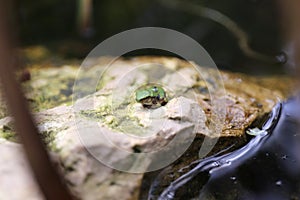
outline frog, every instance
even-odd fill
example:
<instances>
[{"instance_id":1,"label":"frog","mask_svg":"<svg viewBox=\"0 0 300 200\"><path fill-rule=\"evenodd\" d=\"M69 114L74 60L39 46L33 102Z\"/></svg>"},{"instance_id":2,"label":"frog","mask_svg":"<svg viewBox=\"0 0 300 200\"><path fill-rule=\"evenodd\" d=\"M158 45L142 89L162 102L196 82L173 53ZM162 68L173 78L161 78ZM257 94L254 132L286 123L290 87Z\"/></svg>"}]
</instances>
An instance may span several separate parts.
<instances>
[{"instance_id":1,"label":"frog","mask_svg":"<svg viewBox=\"0 0 300 200\"><path fill-rule=\"evenodd\" d=\"M161 87L156 85L152 85L152 86L145 87L139 88L141 89L136 90L135 94L136 96L136 101L142 104L144 108L157 108L166 105L166 104L168 101L167 96L165 90Z\"/></svg>"}]
</instances>

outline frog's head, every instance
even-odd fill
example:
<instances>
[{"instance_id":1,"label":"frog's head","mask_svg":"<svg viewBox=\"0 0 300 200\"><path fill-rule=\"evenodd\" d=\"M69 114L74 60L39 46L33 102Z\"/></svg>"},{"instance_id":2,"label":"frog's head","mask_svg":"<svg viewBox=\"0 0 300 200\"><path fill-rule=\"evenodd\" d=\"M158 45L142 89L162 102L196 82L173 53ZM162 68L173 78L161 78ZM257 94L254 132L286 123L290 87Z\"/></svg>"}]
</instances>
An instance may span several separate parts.
<instances>
[{"instance_id":1,"label":"frog's head","mask_svg":"<svg viewBox=\"0 0 300 200\"><path fill-rule=\"evenodd\" d=\"M154 85L151 89L153 92L153 97L157 97L155 98L160 99L166 98L166 94L163 88L155 86Z\"/></svg>"},{"instance_id":2,"label":"frog's head","mask_svg":"<svg viewBox=\"0 0 300 200\"><path fill-rule=\"evenodd\" d=\"M142 100L148 98L155 98L159 99L167 97L166 96L166 94L163 88L158 86L149 86L151 87L142 88L137 90L136 93L136 101L140 102Z\"/></svg>"}]
</instances>

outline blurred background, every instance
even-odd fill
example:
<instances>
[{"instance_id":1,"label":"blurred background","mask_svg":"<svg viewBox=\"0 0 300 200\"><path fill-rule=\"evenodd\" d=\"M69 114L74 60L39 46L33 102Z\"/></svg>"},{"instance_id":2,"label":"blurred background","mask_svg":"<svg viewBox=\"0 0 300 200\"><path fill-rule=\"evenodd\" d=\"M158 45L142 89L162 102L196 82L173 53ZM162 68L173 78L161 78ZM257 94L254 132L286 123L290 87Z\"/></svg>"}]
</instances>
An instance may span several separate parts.
<instances>
[{"instance_id":1,"label":"blurred background","mask_svg":"<svg viewBox=\"0 0 300 200\"><path fill-rule=\"evenodd\" d=\"M151 1L131 0L44 0L36 1L32 0L22 1L14 1L12 14L10 15L18 45L24 56L25 66L29 66L29 70L20 70L19 79L25 89L26 99L34 112L48 109L64 103L69 105L72 101L72 91L77 71L69 67L75 62L77 67L92 49L104 40L125 30L141 27L162 27L172 29L185 34L199 42L213 58L219 69L237 72L242 72L248 75L268 76L288 74L289 70L285 65L286 59L285 53L286 49L282 28L281 11L277 1L269 0L160 0ZM175 56L169 52L151 49L145 49L128 53L124 56L150 55ZM274 86L257 78L257 82L261 85L267 85L274 90L279 88L280 83L288 85L284 78L275 76L276 80L272 82ZM7 126L4 132L6 139L13 141L15 136L11 132L11 128ZM7 116L6 108L0 100L0 118ZM11 95L9 101L13 109L18 103L11 100L22 100ZM20 116L19 125L31 124L23 120L30 118ZM15 91L9 83L10 78L6 78L7 91ZM49 66L61 66L54 74L52 69L46 70ZM23 106L20 104L20 109L15 108L15 116L22 111ZM33 166L33 169L44 168L51 165L43 161L46 167ZM28 138L27 146L36 147L29 143L35 139ZM48 66L39 64L44 62L48 63ZM41 150L32 150L32 152L41 152ZM24 82L30 80L34 84ZM51 84L42 80L50 80ZM28 133L35 132L31 130L27 130ZM20 132L26 129L19 128ZM1 65L6 66L8 62ZM2 72L3 77L7 76Z\"/></svg>"},{"instance_id":2,"label":"blurred background","mask_svg":"<svg viewBox=\"0 0 300 200\"><path fill-rule=\"evenodd\" d=\"M26 1L19 1L15 4L18 27L16 31L18 33L19 43L22 47L27 47L39 45L45 47L52 53L66 59L82 59L100 42L122 31L138 27L153 26L173 29L188 35L199 42L209 53L220 69L248 73L246 74L263 75L281 74L286 72L283 64L265 61L252 57L246 56L238 45L238 41L234 34L221 24L202 16L200 11L175 5L175 1L105 0L44 0L38 1L28 0ZM196 5L210 8L219 12L234 22L246 33L249 40L249 47L265 56L273 58L283 51L284 46L281 38L278 11L276 7L276 1L270 0L229 0L225 1L215 0L190 0L181 2L191 6ZM170 55L169 53L156 50L141 50L129 54L130 56L139 55Z\"/></svg>"}]
</instances>

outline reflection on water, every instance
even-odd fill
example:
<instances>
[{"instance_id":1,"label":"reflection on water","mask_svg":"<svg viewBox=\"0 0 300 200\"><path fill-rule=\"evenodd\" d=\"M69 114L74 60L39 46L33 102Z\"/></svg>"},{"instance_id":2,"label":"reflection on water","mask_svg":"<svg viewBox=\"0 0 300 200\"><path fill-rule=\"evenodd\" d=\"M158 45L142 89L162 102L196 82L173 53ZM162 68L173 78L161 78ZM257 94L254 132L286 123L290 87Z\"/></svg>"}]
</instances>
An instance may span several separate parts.
<instances>
[{"instance_id":1,"label":"reflection on water","mask_svg":"<svg viewBox=\"0 0 300 200\"><path fill-rule=\"evenodd\" d=\"M255 137L245 146L233 152L222 155L217 155L203 159L191 170L166 186L161 185L162 178L170 174L170 172L164 171L159 175L152 185L149 194L149 199L169 200L174 199L220 199L224 200L237 199L251 199L260 200L270 199L274 200L297 199L300 197L300 124L300 98L290 98L287 102L277 104L272 111L269 118L263 126L263 132Z\"/></svg>"}]
</instances>

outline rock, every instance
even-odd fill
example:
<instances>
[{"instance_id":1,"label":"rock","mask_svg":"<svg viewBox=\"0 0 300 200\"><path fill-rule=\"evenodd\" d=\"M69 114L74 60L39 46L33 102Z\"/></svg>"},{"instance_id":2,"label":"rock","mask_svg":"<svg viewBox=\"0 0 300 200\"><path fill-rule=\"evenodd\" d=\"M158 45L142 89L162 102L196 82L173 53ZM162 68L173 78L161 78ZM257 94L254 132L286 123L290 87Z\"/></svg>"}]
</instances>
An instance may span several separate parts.
<instances>
[{"instance_id":1,"label":"rock","mask_svg":"<svg viewBox=\"0 0 300 200\"><path fill-rule=\"evenodd\" d=\"M106 166L96 159L85 148L93 148L93 147L85 147L81 141L76 128L72 128L63 132L56 142L59 150L60 162L64 174L69 186L75 194L82 199L130 199L138 194L138 189L142 178L142 174L121 173L111 168ZM100 145L95 147L98 151L105 150L112 159L117 158L117 155L114 155L113 152L107 152L108 149Z\"/></svg>"},{"instance_id":2,"label":"rock","mask_svg":"<svg viewBox=\"0 0 300 200\"><path fill-rule=\"evenodd\" d=\"M245 140L244 130L258 119L268 113L278 100L284 98L280 92L275 93L258 85L246 77L222 72L226 94L218 91L223 89L215 82L218 72L202 68L201 75L187 62L174 58L141 57L128 60L119 60L114 62L110 68L105 69L109 58L90 59L85 62L81 72L78 76L73 93L65 100L70 104L70 97L74 98L74 105L61 105L35 113L35 118L42 137L49 150L56 159L70 188L81 199L120 199L129 200L138 199L140 186L145 172L160 169L175 161L180 162L184 159L188 163L197 155L204 138L220 138L216 148L220 150L236 143L241 145ZM148 83L161 84L166 90L169 100L166 105L155 109L144 108L140 103L135 102L134 93L137 88ZM14 138L13 131L10 118L3 118L0 122L0 134L8 131L12 135L8 139ZM25 84L32 84L34 88L48 87L49 83L33 75L33 80ZM60 69L48 69L48 76L58 74ZM71 67L64 67L64 71L69 69L72 75L66 77L69 81L75 72ZM218 88L212 93L219 94L216 99L212 99L212 94L209 88ZM54 91L64 87L70 90L70 82L66 80L65 84ZM21 195L26 185L20 185L18 189ZM185 156L177 160L186 150L190 149L185 153L193 156ZM14 168L18 173L27 174L22 169ZM224 120L220 120L223 116L222 109L227 110ZM16 161L8 161L7 166L12 166ZM5 173L6 165L0 171L1 176ZM38 98L33 92L27 96ZM58 93L48 94L50 99ZM16 149L20 148L18 144L14 144ZM64 83L62 76L59 82ZM59 99L56 103L63 103ZM18 179L11 179L12 183Z\"/></svg>"},{"instance_id":3,"label":"rock","mask_svg":"<svg viewBox=\"0 0 300 200\"><path fill-rule=\"evenodd\" d=\"M170 101L167 105L167 112L166 114L169 119L174 119L186 121L192 123L194 126L194 133L200 133L205 135L209 135L209 130L207 126L206 125L206 121L207 121L205 113L198 103L184 97L178 97L180 98L175 98Z\"/></svg>"},{"instance_id":4,"label":"rock","mask_svg":"<svg viewBox=\"0 0 300 200\"><path fill-rule=\"evenodd\" d=\"M0 199L7 199L14 200L25 199L40 200L44 199L42 195L39 191L38 187L34 180L33 176L30 170L27 162L23 155L23 151L22 147L18 144L10 142L4 139L0 138L0 150L1 154L0 159L0 171L1 175L0 182Z\"/></svg>"}]
</instances>

